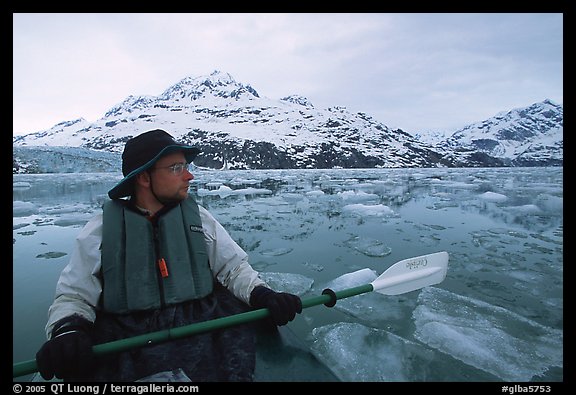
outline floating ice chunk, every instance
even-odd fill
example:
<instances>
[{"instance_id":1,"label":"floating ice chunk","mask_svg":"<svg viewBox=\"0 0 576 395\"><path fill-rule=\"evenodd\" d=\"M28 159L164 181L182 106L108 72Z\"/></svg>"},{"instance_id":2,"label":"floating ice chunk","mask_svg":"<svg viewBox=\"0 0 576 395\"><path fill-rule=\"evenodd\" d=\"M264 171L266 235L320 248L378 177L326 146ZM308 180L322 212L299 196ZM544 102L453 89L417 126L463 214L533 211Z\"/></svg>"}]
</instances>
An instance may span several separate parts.
<instances>
[{"instance_id":1,"label":"floating ice chunk","mask_svg":"<svg viewBox=\"0 0 576 395\"><path fill-rule=\"evenodd\" d=\"M292 203L300 201L304 199L304 196L298 193L284 193L280 196L286 201Z\"/></svg>"},{"instance_id":2,"label":"floating ice chunk","mask_svg":"<svg viewBox=\"0 0 576 395\"><path fill-rule=\"evenodd\" d=\"M13 201L13 217L23 217L32 215L37 213L38 211L38 207L34 204L30 202L17 201Z\"/></svg>"},{"instance_id":3,"label":"floating ice chunk","mask_svg":"<svg viewBox=\"0 0 576 395\"><path fill-rule=\"evenodd\" d=\"M272 262L258 261L259 262L251 263L251 266L256 270L260 272L261 272L267 269L268 267L276 264L276 262Z\"/></svg>"},{"instance_id":4,"label":"floating ice chunk","mask_svg":"<svg viewBox=\"0 0 576 395\"><path fill-rule=\"evenodd\" d=\"M256 179L246 179L238 177L234 177L230 182L231 185L241 185L239 186L248 185L257 185L261 183L261 181Z\"/></svg>"},{"instance_id":5,"label":"floating ice chunk","mask_svg":"<svg viewBox=\"0 0 576 395\"><path fill-rule=\"evenodd\" d=\"M473 183L464 182L447 180L438 179L434 178L430 178L428 181L430 184L443 185L447 187L453 188L466 189L476 189L477 185Z\"/></svg>"},{"instance_id":6,"label":"floating ice chunk","mask_svg":"<svg viewBox=\"0 0 576 395\"><path fill-rule=\"evenodd\" d=\"M49 207L45 207L41 208L39 212L43 214L54 215L76 213L91 211L91 207L86 204L73 204L69 205L58 205Z\"/></svg>"},{"instance_id":7,"label":"floating ice chunk","mask_svg":"<svg viewBox=\"0 0 576 395\"><path fill-rule=\"evenodd\" d=\"M378 216L376 217L384 216L393 215L394 211L387 206L380 204L375 205L353 204L343 206L342 211L353 215L368 216Z\"/></svg>"},{"instance_id":8,"label":"floating ice chunk","mask_svg":"<svg viewBox=\"0 0 576 395\"><path fill-rule=\"evenodd\" d=\"M59 258L67 255L67 253L66 252L52 251L51 252L43 253L36 256L36 258L40 258L49 259Z\"/></svg>"},{"instance_id":9,"label":"floating ice chunk","mask_svg":"<svg viewBox=\"0 0 576 395\"><path fill-rule=\"evenodd\" d=\"M546 194L543 194L538 197L537 201L537 205L546 211L552 213L558 213L562 214L563 210L563 198Z\"/></svg>"},{"instance_id":10,"label":"floating ice chunk","mask_svg":"<svg viewBox=\"0 0 576 395\"><path fill-rule=\"evenodd\" d=\"M27 189L31 188L31 184L29 182L21 181L19 182L13 182L13 189Z\"/></svg>"},{"instance_id":11,"label":"floating ice chunk","mask_svg":"<svg viewBox=\"0 0 576 395\"><path fill-rule=\"evenodd\" d=\"M423 289L418 298L419 305L413 312L416 328L414 336L419 340L465 363L490 373L506 381L531 381L534 376L543 374L551 367L563 367L563 331L541 325L503 308L433 287L428 287Z\"/></svg>"},{"instance_id":12,"label":"floating ice chunk","mask_svg":"<svg viewBox=\"0 0 576 395\"><path fill-rule=\"evenodd\" d=\"M351 191L347 190L349 191L338 192L337 195L338 196L347 201L364 201L378 199L379 197L378 195L364 192L365 191Z\"/></svg>"},{"instance_id":13,"label":"floating ice chunk","mask_svg":"<svg viewBox=\"0 0 576 395\"><path fill-rule=\"evenodd\" d=\"M389 246L387 246L381 241L376 239L368 238L362 238L355 236L345 242L345 245L367 256L374 257L382 257L386 256L390 254L392 250Z\"/></svg>"},{"instance_id":14,"label":"floating ice chunk","mask_svg":"<svg viewBox=\"0 0 576 395\"><path fill-rule=\"evenodd\" d=\"M413 381L423 380L421 366L428 366L433 356L433 352L422 348L417 344L381 329L370 328L357 323L336 323L313 329L311 336L313 342L311 348L312 353L321 361L333 371L340 380L352 382Z\"/></svg>"},{"instance_id":15,"label":"floating ice chunk","mask_svg":"<svg viewBox=\"0 0 576 395\"><path fill-rule=\"evenodd\" d=\"M84 225L92 218L93 214L91 213L75 213L73 214L67 214L55 219L53 223L54 225L66 227L67 226Z\"/></svg>"},{"instance_id":16,"label":"floating ice chunk","mask_svg":"<svg viewBox=\"0 0 576 395\"><path fill-rule=\"evenodd\" d=\"M274 290L281 292L288 292L300 296L304 294L310 290L314 282L314 280L303 275L291 273L283 273L263 272L258 275Z\"/></svg>"},{"instance_id":17,"label":"floating ice chunk","mask_svg":"<svg viewBox=\"0 0 576 395\"><path fill-rule=\"evenodd\" d=\"M306 196L311 197L318 197L323 196L326 194L321 190L314 190L306 192Z\"/></svg>"},{"instance_id":18,"label":"floating ice chunk","mask_svg":"<svg viewBox=\"0 0 576 395\"><path fill-rule=\"evenodd\" d=\"M511 211L518 212L524 214L537 214L542 212L542 211L537 205L533 204L528 204L519 206L514 206L507 208Z\"/></svg>"},{"instance_id":19,"label":"floating ice chunk","mask_svg":"<svg viewBox=\"0 0 576 395\"><path fill-rule=\"evenodd\" d=\"M28 223L24 222L24 223L13 224L13 230L16 230L21 228L26 227L30 225L30 223Z\"/></svg>"},{"instance_id":20,"label":"floating ice chunk","mask_svg":"<svg viewBox=\"0 0 576 395\"><path fill-rule=\"evenodd\" d=\"M497 202L503 202L507 200L509 198L505 195L489 191L488 191L479 195L480 198L485 200Z\"/></svg>"},{"instance_id":21,"label":"floating ice chunk","mask_svg":"<svg viewBox=\"0 0 576 395\"><path fill-rule=\"evenodd\" d=\"M327 287L333 289L331 290L337 291L362 285L370 283L376 279L379 275L372 269L368 268L364 268L353 272L342 275L326 284Z\"/></svg>"},{"instance_id":22,"label":"floating ice chunk","mask_svg":"<svg viewBox=\"0 0 576 395\"><path fill-rule=\"evenodd\" d=\"M307 262L303 262L303 265L308 268L315 271L320 272L324 270L324 266L323 266L319 264L315 264L305 261Z\"/></svg>"},{"instance_id":23,"label":"floating ice chunk","mask_svg":"<svg viewBox=\"0 0 576 395\"><path fill-rule=\"evenodd\" d=\"M268 256L279 256L284 255L290 253L294 249L287 247L278 247L280 248L268 249L264 250L260 252L261 255Z\"/></svg>"},{"instance_id":24,"label":"floating ice chunk","mask_svg":"<svg viewBox=\"0 0 576 395\"><path fill-rule=\"evenodd\" d=\"M233 189L225 185L220 185L218 189L212 190L201 188L198 189L197 193L199 196L208 195L217 195L221 197L225 197L233 195L245 195L268 194L272 194L272 191L268 189L256 188L248 187L250 188L237 189Z\"/></svg>"},{"instance_id":25,"label":"floating ice chunk","mask_svg":"<svg viewBox=\"0 0 576 395\"><path fill-rule=\"evenodd\" d=\"M224 185L218 185L220 186L216 189L210 189L211 187L214 188L218 184L210 183L205 185L209 188L208 189L204 188L198 188L197 193L199 196L208 195L218 195L221 197L230 196L228 195L233 195L234 193L233 189L229 187Z\"/></svg>"},{"instance_id":26,"label":"floating ice chunk","mask_svg":"<svg viewBox=\"0 0 576 395\"><path fill-rule=\"evenodd\" d=\"M271 190L263 188L255 188L249 187L251 188L247 188L236 190L234 191L237 193L243 195L250 195L261 194L268 195L273 193Z\"/></svg>"}]
</instances>

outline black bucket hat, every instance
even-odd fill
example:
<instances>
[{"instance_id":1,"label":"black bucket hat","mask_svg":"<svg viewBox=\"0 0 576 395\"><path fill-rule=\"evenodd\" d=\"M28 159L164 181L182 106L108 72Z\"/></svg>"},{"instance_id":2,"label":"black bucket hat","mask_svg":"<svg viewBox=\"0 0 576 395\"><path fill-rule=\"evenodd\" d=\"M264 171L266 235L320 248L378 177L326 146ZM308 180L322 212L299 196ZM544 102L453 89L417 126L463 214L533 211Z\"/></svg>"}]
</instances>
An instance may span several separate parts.
<instances>
[{"instance_id":1,"label":"black bucket hat","mask_svg":"<svg viewBox=\"0 0 576 395\"><path fill-rule=\"evenodd\" d=\"M124 178L114 187L108 192L108 196L112 199L116 199L132 195L132 180L134 176L150 167L162 156L175 151L183 151L187 162L191 163L200 151L198 148L186 145L176 142L172 136L165 131L160 129L155 129L141 134L127 141L122 156L122 171Z\"/></svg>"}]
</instances>

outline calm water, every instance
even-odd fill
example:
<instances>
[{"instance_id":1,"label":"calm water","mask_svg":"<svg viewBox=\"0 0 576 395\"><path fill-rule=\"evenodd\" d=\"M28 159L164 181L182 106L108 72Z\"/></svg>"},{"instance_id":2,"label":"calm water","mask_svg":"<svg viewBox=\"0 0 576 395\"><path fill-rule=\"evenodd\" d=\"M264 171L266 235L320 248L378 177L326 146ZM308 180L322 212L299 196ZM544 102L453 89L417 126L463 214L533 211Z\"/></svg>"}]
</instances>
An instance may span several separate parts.
<instances>
[{"instance_id":1,"label":"calm water","mask_svg":"<svg viewBox=\"0 0 576 395\"><path fill-rule=\"evenodd\" d=\"M402 295L388 296L372 293L341 300L332 308L312 306L288 326L298 339L342 381L563 381L563 168L504 169L426 169L198 171L191 193L216 216L251 257L251 263L273 287L308 297L318 295L342 276L368 268L377 276L398 260L445 250L451 257L446 280L440 284ZM32 359L44 340L44 325L58 275L67 262L75 235L106 199L106 192L121 178L121 174L99 173L87 174L14 175L13 181L13 362Z\"/></svg>"}]
</instances>

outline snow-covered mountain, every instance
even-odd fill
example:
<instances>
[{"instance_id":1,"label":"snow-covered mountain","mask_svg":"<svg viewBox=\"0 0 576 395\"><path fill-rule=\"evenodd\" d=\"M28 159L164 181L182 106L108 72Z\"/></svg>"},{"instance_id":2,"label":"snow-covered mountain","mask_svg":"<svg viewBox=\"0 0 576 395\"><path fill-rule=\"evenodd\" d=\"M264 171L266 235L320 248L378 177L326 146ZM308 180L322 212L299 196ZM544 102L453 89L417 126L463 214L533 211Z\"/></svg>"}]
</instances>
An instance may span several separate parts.
<instances>
[{"instance_id":1,"label":"snow-covered mountain","mask_svg":"<svg viewBox=\"0 0 576 395\"><path fill-rule=\"evenodd\" d=\"M13 138L14 154L14 166L22 170L26 167L21 151L33 147L71 147L120 154L126 141L139 133L156 128L164 129L181 141L198 146L202 151L195 164L212 168L246 169L281 168L345 168L523 165L516 157L540 150L539 163L532 160L532 165L562 165L562 107L547 101L535 105L548 105L548 112L542 111L540 115L549 119L548 123L539 122L533 112L522 110L511 112L506 124L488 120L489 128L472 125L453 134L448 140L436 143L422 140L399 129L393 130L363 112L351 113L344 107L337 106L317 110L307 98L297 95L290 95L278 100L261 97L253 87L238 82L228 73L214 71L211 75L185 78L167 89L160 96L131 96L112 108L98 121L90 123L83 119L62 122L49 129ZM497 135L503 128L512 124L538 127L530 133L518 133L518 139L504 146L521 145L526 148L486 152L476 137L464 138L468 133L478 135L477 129L486 132L483 139L497 141L507 138L507 134ZM484 163L472 154L477 151L488 159ZM556 142L547 153L545 146L548 140ZM534 118L531 125L524 120L529 113ZM100 167L103 159L97 158Z\"/></svg>"},{"instance_id":2,"label":"snow-covered mountain","mask_svg":"<svg viewBox=\"0 0 576 395\"><path fill-rule=\"evenodd\" d=\"M502 112L487 120L469 125L457 131L445 140L436 144L436 148L448 155L454 155L454 163L462 162L469 163L470 154L479 157L489 157L501 162L501 166L537 166L546 165L561 166L563 162L563 107L547 99L542 102L533 104L528 107L516 109L506 112Z\"/></svg>"}]
</instances>

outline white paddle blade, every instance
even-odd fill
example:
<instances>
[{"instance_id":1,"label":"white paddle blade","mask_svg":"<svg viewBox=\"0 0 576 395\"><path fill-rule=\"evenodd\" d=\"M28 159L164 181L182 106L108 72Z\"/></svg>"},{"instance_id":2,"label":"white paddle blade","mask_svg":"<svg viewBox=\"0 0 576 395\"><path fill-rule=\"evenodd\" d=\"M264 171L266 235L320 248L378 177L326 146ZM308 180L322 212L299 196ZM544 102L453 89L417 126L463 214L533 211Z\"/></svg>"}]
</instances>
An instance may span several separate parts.
<instances>
[{"instance_id":1,"label":"white paddle blade","mask_svg":"<svg viewBox=\"0 0 576 395\"><path fill-rule=\"evenodd\" d=\"M405 293L420 289L424 287L440 283L445 279L447 272L449 257L446 251L415 257L403 260L396 263L389 268L375 280L371 284L373 287L373 291L387 295L396 295Z\"/></svg>"}]
</instances>

